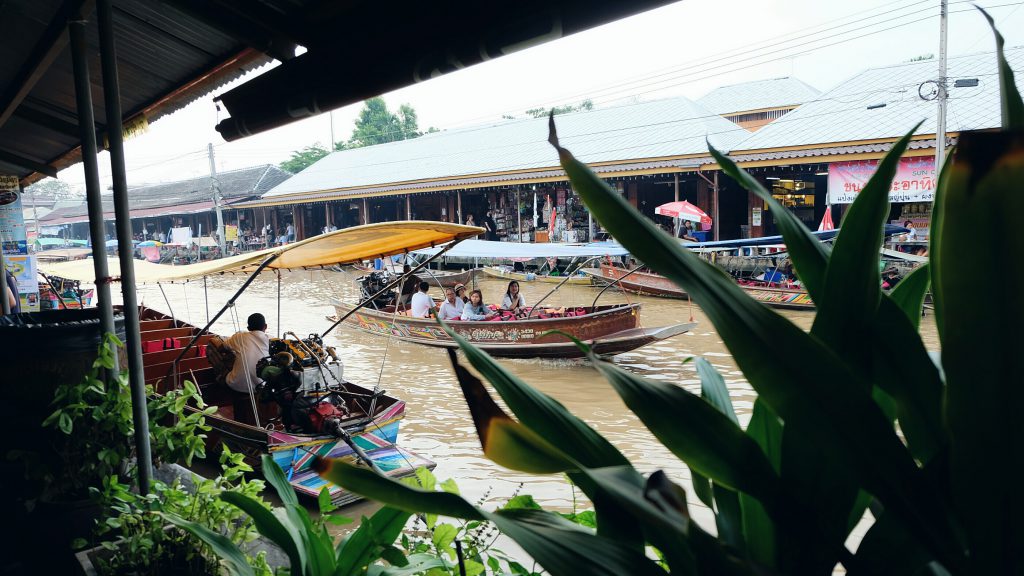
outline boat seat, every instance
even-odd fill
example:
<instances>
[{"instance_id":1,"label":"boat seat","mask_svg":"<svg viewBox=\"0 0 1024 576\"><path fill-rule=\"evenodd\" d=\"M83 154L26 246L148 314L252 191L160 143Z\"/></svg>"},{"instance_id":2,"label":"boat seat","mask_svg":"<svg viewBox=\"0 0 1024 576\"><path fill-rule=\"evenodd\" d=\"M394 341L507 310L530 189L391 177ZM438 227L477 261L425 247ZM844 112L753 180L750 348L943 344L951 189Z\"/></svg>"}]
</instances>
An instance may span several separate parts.
<instances>
[{"instance_id":1,"label":"boat seat","mask_svg":"<svg viewBox=\"0 0 1024 576\"><path fill-rule=\"evenodd\" d=\"M190 338L198 329L191 327L181 327L179 328L170 328L145 331L141 332L140 339L143 342L161 340L168 338Z\"/></svg>"},{"instance_id":2,"label":"boat seat","mask_svg":"<svg viewBox=\"0 0 1024 576\"><path fill-rule=\"evenodd\" d=\"M178 371L182 379L191 378L189 371L196 371L209 369L213 370L207 357L193 357L181 360L178 364ZM173 360L168 362L152 364L145 367L145 381L147 384L152 383L170 376L173 365Z\"/></svg>"}]
</instances>

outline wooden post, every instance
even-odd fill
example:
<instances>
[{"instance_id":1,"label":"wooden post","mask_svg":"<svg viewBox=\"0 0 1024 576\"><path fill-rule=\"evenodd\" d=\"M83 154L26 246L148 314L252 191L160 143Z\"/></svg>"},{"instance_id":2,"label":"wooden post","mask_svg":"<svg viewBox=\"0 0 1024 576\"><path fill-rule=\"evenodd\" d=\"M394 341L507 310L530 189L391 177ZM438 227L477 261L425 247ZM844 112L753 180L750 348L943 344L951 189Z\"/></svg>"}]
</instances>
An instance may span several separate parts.
<instances>
[{"instance_id":1,"label":"wooden post","mask_svg":"<svg viewBox=\"0 0 1024 576\"><path fill-rule=\"evenodd\" d=\"M457 223L462 224L464 223L462 208L461 190L457 190Z\"/></svg>"},{"instance_id":2,"label":"wooden post","mask_svg":"<svg viewBox=\"0 0 1024 576\"><path fill-rule=\"evenodd\" d=\"M369 214L367 198L365 196L362 200L362 216L363 224L370 224L370 214Z\"/></svg>"},{"instance_id":3,"label":"wooden post","mask_svg":"<svg viewBox=\"0 0 1024 576\"><path fill-rule=\"evenodd\" d=\"M679 201L679 174L675 172L674 177L674 201L677 202ZM678 237L681 223L681 219L675 217L675 225L674 236Z\"/></svg>"},{"instance_id":4,"label":"wooden post","mask_svg":"<svg viewBox=\"0 0 1024 576\"><path fill-rule=\"evenodd\" d=\"M406 211L406 220L412 220L411 213L411 195L407 195L405 204L406 208L405 213Z\"/></svg>"},{"instance_id":5,"label":"wooden post","mask_svg":"<svg viewBox=\"0 0 1024 576\"><path fill-rule=\"evenodd\" d=\"M715 171L713 178L713 232L713 239L716 241L720 239L719 210L719 194L718 175L719 171Z\"/></svg>"},{"instance_id":6,"label":"wooden post","mask_svg":"<svg viewBox=\"0 0 1024 576\"><path fill-rule=\"evenodd\" d=\"M521 202L520 195L521 190L518 186L516 189L516 197L515 208L517 216L518 228L518 241L521 242L523 241L522 233L521 207L520 209Z\"/></svg>"}]
</instances>

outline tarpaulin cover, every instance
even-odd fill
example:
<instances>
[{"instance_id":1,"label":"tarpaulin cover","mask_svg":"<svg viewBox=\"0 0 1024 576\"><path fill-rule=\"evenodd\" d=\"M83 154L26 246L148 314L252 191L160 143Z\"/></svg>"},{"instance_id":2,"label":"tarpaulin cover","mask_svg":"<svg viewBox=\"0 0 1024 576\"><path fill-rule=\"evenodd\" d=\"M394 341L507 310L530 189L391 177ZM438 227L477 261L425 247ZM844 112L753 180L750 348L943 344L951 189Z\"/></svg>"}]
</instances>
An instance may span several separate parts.
<instances>
[{"instance_id":1,"label":"tarpaulin cover","mask_svg":"<svg viewBox=\"0 0 1024 576\"><path fill-rule=\"evenodd\" d=\"M266 269L281 269L304 268L355 263L438 245L475 236L484 232L482 228L440 222L422 221L407 221L373 224L343 229L282 246L189 265L156 264L140 260L133 261L137 283L169 282L193 279L227 272L250 273L271 256L276 256ZM70 262L41 264L40 268L45 274L92 283L96 280L92 260L78 260ZM119 261L115 258L107 258L110 276L116 279L120 276Z\"/></svg>"},{"instance_id":2,"label":"tarpaulin cover","mask_svg":"<svg viewBox=\"0 0 1024 576\"><path fill-rule=\"evenodd\" d=\"M601 256L605 255L620 256L628 253L621 245L610 243L599 243L592 245L581 245L550 243L537 243L505 242L478 240L468 240L461 243L447 252L446 256L466 258L507 259L559 257L563 258ZM440 248L417 250L416 255L434 255Z\"/></svg>"}]
</instances>

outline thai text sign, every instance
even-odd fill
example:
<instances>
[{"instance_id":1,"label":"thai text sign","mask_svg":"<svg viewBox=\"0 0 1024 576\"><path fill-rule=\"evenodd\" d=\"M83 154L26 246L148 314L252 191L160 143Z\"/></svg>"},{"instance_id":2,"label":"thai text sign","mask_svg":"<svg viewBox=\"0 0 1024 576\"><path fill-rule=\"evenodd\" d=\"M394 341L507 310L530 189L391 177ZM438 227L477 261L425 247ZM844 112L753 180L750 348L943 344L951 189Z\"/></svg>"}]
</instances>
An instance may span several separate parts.
<instances>
[{"instance_id":1,"label":"thai text sign","mask_svg":"<svg viewBox=\"0 0 1024 576\"><path fill-rule=\"evenodd\" d=\"M933 156L900 158L896 175L890 188L889 197L890 202L933 202L937 183ZM878 160L839 162L829 164L828 187L829 203L834 204L851 204L878 168Z\"/></svg>"}]
</instances>

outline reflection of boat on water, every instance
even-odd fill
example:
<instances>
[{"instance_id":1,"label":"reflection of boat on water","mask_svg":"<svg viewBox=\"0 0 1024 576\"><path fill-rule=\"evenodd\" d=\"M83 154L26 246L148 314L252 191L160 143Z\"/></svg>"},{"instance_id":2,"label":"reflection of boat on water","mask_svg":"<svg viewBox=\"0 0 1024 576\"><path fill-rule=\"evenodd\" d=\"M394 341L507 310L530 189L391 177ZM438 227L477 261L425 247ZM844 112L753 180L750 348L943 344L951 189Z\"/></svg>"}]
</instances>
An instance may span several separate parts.
<instances>
[{"instance_id":1,"label":"reflection of boat on water","mask_svg":"<svg viewBox=\"0 0 1024 576\"><path fill-rule=\"evenodd\" d=\"M586 285L591 283L588 277L580 275L568 279L566 282L566 276L558 276L542 275L533 273L513 271L509 266L489 266L481 269L487 276L497 278L508 280L516 280L522 282L539 282L556 284L564 282L567 284Z\"/></svg>"},{"instance_id":2,"label":"reflection of boat on water","mask_svg":"<svg viewBox=\"0 0 1024 576\"><path fill-rule=\"evenodd\" d=\"M223 441L234 451L243 453L250 464L258 467L263 454L270 454L287 475L291 484L299 492L315 498L326 484L333 501L340 505L359 499L354 495L322 480L310 467L314 455L356 459L354 449L342 438L334 434L312 433L286 430L282 423L282 406L272 402L261 403L256 425L235 420L232 392L218 379L207 353L216 335L200 333L200 329L151 309L142 308L140 312L145 382L155 386L157 394L171 389L176 382L192 381L197 385L206 403L217 407L217 411L205 418L211 427L207 441L211 451ZM432 468L435 463L396 446L400 424L405 415L405 402L385 394L374 395L374 391L341 379L339 382L326 382L320 392L336 391L350 410L338 423L376 466L393 478L409 476L420 466ZM174 365L182 346L198 335L195 345ZM196 407L186 406L185 411L196 412ZM312 376L320 376L318 366Z\"/></svg>"},{"instance_id":3,"label":"reflection of boat on water","mask_svg":"<svg viewBox=\"0 0 1024 576\"><path fill-rule=\"evenodd\" d=\"M582 353L572 341L560 334L547 334L553 330L563 331L587 343L599 354L610 355L630 351L655 341L662 340L688 331L695 325L690 323L651 328L641 327L639 323L639 304L563 309L559 311L551 309L537 310L531 319L502 321L451 321L447 324L458 334L494 356L528 358L532 357L565 358L581 357ZM400 340L434 347L453 348L458 345L434 319L410 317L401 313L396 314L393 305L377 310L366 308L353 312L353 306L334 300L334 305L339 317L349 316L344 320L347 325L369 333L394 337Z\"/></svg>"},{"instance_id":4,"label":"reflection of boat on water","mask_svg":"<svg viewBox=\"0 0 1024 576\"><path fill-rule=\"evenodd\" d=\"M590 279L592 284L599 286L606 286L611 283L619 290L639 295L655 296L680 299L688 299L688 294L668 279L661 275L649 272L633 271L604 263L598 268L586 268L581 270Z\"/></svg>"},{"instance_id":5,"label":"reflection of boat on water","mask_svg":"<svg viewBox=\"0 0 1024 576\"><path fill-rule=\"evenodd\" d=\"M336 352L325 346L318 335L271 344L269 357L256 368L265 382L256 384L254 393L242 398L217 380L230 365L210 328L263 271L320 268L457 241L480 233L482 229L435 222L397 222L361 226L333 232L284 246L196 264L171 266L139 261L134 263L138 283L175 282L233 273L249 277L203 329L191 326L150 309L141 309L140 324L144 379L160 393L189 380L198 384L206 403L220 407L217 414L209 416L211 442L223 441L244 454L255 465L263 454L271 453L298 492L316 496L325 483L308 468L314 456L338 456L356 459L395 477L411 474L420 466L433 466L432 462L403 450L394 444L406 404L375 387L371 389L344 380ZM48 274L85 281L95 278L91 263L78 261L46 265ZM336 503L350 502L357 497L335 486L327 486ZM111 261L110 276L120 276L118 261ZM245 410L248 403L253 407L243 420L234 410ZM210 361L221 359L221 368L216 373Z\"/></svg>"}]
</instances>

